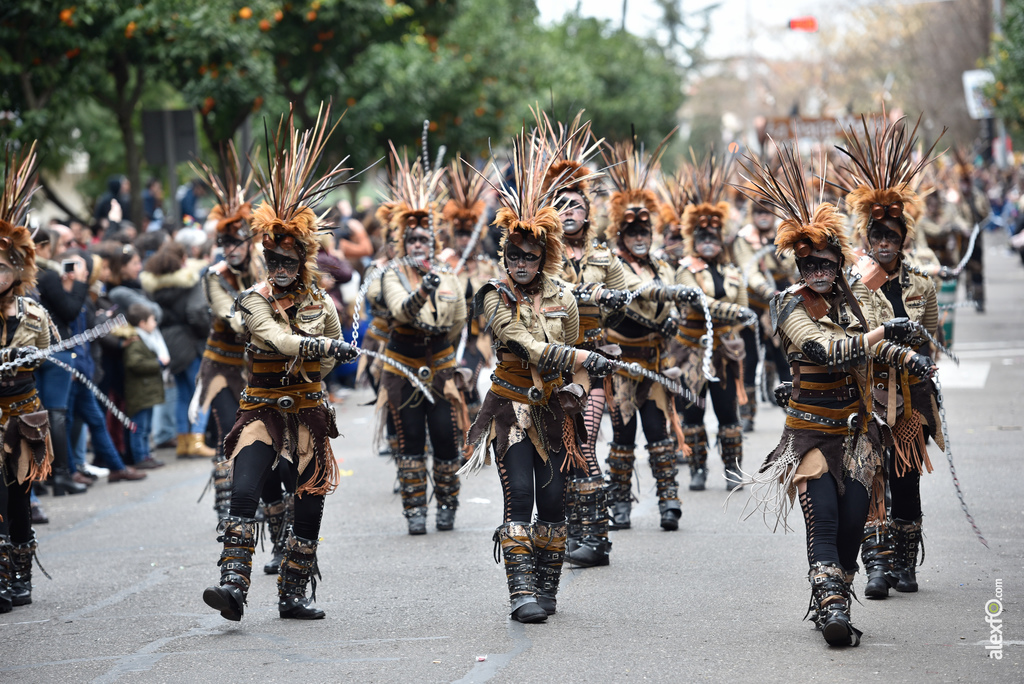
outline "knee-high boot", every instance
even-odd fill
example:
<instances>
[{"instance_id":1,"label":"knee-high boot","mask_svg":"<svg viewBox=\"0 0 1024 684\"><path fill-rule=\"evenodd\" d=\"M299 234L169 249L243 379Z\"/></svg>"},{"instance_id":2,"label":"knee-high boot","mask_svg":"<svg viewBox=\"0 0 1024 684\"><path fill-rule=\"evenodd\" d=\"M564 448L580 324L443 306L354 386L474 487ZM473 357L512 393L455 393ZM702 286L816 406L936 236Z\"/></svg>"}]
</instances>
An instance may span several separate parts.
<instances>
[{"instance_id":1,"label":"knee-high boot","mask_svg":"<svg viewBox=\"0 0 1024 684\"><path fill-rule=\"evenodd\" d=\"M916 568L918 564L917 555L920 547L922 563L924 558L924 551L921 518L914 521L893 519L890 526L893 553L891 562L890 583L897 591L911 593L918 591L918 583L916 577Z\"/></svg>"},{"instance_id":2,"label":"knee-high boot","mask_svg":"<svg viewBox=\"0 0 1024 684\"><path fill-rule=\"evenodd\" d=\"M434 493L437 504L437 508L435 524L439 532L453 530L460 489L460 480L457 472L462 464L462 460L440 461L435 458L433 462Z\"/></svg>"},{"instance_id":3,"label":"knee-high boot","mask_svg":"<svg viewBox=\"0 0 1024 684\"><path fill-rule=\"evenodd\" d=\"M294 506L293 495L286 493L281 501L270 504L264 504L267 528L272 544L272 558L265 564L263 569L265 574L278 574L285 552L286 543L289 536L294 519Z\"/></svg>"},{"instance_id":4,"label":"knee-high boot","mask_svg":"<svg viewBox=\"0 0 1024 684\"><path fill-rule=\"evenodd\" d=\"M691 479L689 485L690 491L702 491L706 488L707 468L708 439L705 427L700 424L686 424L682 426L685 442L690 448L691 452L689 464Z\"/></svg>"},{"instance_id":5,"label":"knee-high boot","mask_svg":"<svg viewBox=\"0 0 1024 684\"><path fill-rule=\"evenodd\" d=\"M34 557L39 562L36 553L38 544L33 531L32 537L28 542L12 545L11 554L14 570L14 577L11 583L11 590L12 602L14 606L28 605L32 603L32 562ZM40 568L45 576L49 576L40 564Z\"/></svg>"},{"instance_id":6,"label":"knee-high boot","mask_svg":"<svg viewBox=\"0 0 1024 684\"><path fill-rule=\"evenodd\" d=\"M748 399L747 403L739 406L739 410L740 420L743 432L754 432L754 424L757 412L757 388L751 385L746 385L744 389Z\"/></svg>"},{"instance_id":7,"label":"knee-high boot","mask_svg":"<svg viewBox=\"0 0 1024 684\"><path fill-rule=\"evenodd\" d=\"M533 532L537 603L549 616L556 613L557 593L566 549L567 529L566 521L551 523L538 520L533 524Z\"/></svg>"},{"instance_id":8,"label":"knee-high boot","mask_svg":"<svg viewBox=\"0 0 1024 684\"><path fill-rule=\"evenodd\" d=\"M220 521L230 514L230 504L232 489L233 461L228 461L222 457L214 461L213 467L214 509Z\"/></svg>"},{"instance_id":9,"label":"knee-high boot","mask_svg":"<svg viewBox=\"0 0 1024 684\"><path fill-rule=\"evenodd\" d=\"M279 596L279 614L281 618L312 620L325 618L325 612L309 605L315 600L316 582L315 574L319 577L316 560L318 541L299 538L291 531L287 540L278 580ZM312 579L312 590L309 599L305 595L307 586Z\"/></svg>"},{"instance_id":10,"label":"knee-high boot","mask_svg":"<svg viewBox=\"0 0 1024 684\"><path fill-rule=\"evenodd\" d=\"M878 522L865 527L861 544L861 555L867 580L864 594L867 598L878 599L884 599L888 597L890 588L895 582L890 583L892 551L887 525L883 522Z\"/></svg>"},{"instance_id":11,"label":"knee-high boot","mask_svg":"<svg viewBox=\"0 0 1024 684\"><path fill-rule=\"evenodd\" d=\"M742 427L738 424L719 426L718 439L726 477L726 489L730 491L742 487L742 474L740 468L742 460Z\"/></svg>"},{"instance_id":12,"label":"knee-high boot","mask_svg":"<svg viewBox=\"0 0 1024 684\"><path fill-rule=\"evenodd\" d=\"M675 463L675 442L671 438L648 445L649 461L656 483L656 487L659 500L659 509L661 516L661 527L666 530L677 530L679 526L679 520L681 516L681 505L678 495L678 483L676 477L678 473Z\"/></svg>"},{"instance_id":13,"label":"knee-high boot","mask_svg":"<svg viewBox=\"0 0 1024 684\"><path fill-rule=\"evenodd\" d=\"M817 628L821 630L827 643L833 646L858 646L863 632L853 627L850 615L850 601L851 593L846 574L840 566L830 563L815 563L810 569L808 577L811 585L812 595L808 613L814 621Z\"/></svg>"},{"instance_id":14,"label":"knee-high boot","mask_svg":"<svg viewBox=\"0 0 1024 684\"><path fill-rule=\"evenodd\" d=\"M631 525L630 519L632 498L631 481L635 460L635 446L610 443L610 453L606 462L608 466L609 479L608 490L608 501L611 507L612 517L610 528L616 530L629 529Z\"/></svg>"},{"instance_id":15,"label":"knee-high boot","mask_svg":"<svg viewBox=\"0 0 1024 684\"><path fill-rule=\"evenodd\" d=\"M13 609L12 590L12 584L15 578L15 570L12 555L12 546L9 538L5 535L0 535L0 614L7 613Z\"/></svg>"},{"instance_id":16,"label":"knee-high boot","mask_svg":"<svg viewBox=\"0 0 1024 684\"><path fill-rule=\"evenodd\" d=\"M403 508L403 513L407 520L409 535L415 535L426 534L427 498L427 477L425 461L423 456L400 455L396 458L401 489Z\"/></svg>"},{"instance_id":17,"label":"knee-high boot","mask_svg":"<svg viewBox=\"0 0 1024 684\"><path fill-rule=\"evenodd\" d=\"M206 604L219 611L226 620L239 621L243 614L251 578L252 558L257 540L257 522L255 518L245 518L228 516L221 523L221 536L217 538L224 546L218 565L221 570L220 586L209 587L204 591L203 598Z\"/></svg>"},{"instance_id":18,"label":"knee-high boot","mask_svg":"<svg viewBox=\"0 0 1024 684\"><path fill-rule=\"evenodd\" d=\"M53 461L51 467L51 477L49 482L54 496L62 496L66 494L78 494L83 493L87 490L87 486L74 481L71 475L69 467L69 444L67 430L67 411L63 409L48 410L48 417L53 455Z\"/></svg>"},{"instance_id":19,"label":"knee-high boot","mask_svg":"<svg viewBox=\"0 0 1024 684\"><path fill-rule=\"evenodd\" d=\"M497 551L500 548L505 568L510 598L510 615L513 620L525 623L544 622L547 618L547 612L538 604L536 569L533 543L530 524L522 522L508 522L496 529L493 538L495 545L495 561L498 562Z\"/></svg>"},{"instance_id":20,"label":"knee-high boot","mask_svg":"<svg viewBox=\"0 0 1024 684\"><path fill-rule=\"evenodd\" d=\"M566 558L570 564L580 567L591 567L608 565L610 551L612 544L608 538L609 519L608 514L607 494L603 477L599 475L585 478L574 478L570 480L568 497L569 503L568 529L569 537L567 544Z\"/></svg>"}]
</instances>

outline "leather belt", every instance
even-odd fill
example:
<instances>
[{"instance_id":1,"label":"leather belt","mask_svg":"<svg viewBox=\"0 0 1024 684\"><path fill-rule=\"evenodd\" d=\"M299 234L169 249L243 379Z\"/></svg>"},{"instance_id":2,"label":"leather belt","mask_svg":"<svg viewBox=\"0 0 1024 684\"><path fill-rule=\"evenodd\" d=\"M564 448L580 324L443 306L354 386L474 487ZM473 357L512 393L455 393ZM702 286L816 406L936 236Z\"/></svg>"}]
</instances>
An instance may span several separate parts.
<instances>
[{"instance_id":1,"label":"leather belt","mask_svg":"<svg viewBox=\"0 0 1024 684\"><path fill-rule=\"evenodd\" d=\"M800 398L825 399L833 399L841 401L847 401L859 398L859 393L855 385L850 385L845 387L823 390L810 390L800 387Z\"/></svg>"},{"instance_id":2,"label":"leather belt","mask_svg":"<svg viewBox=\"0 0 1024 684\"><path fill-rule=\"evenodd\" d=\"M225 349L207 344L206 351L222 356L230 358L243 359L244 357L244 352L238 352L226 351Z\"/></svg>"},{"instance_id":3,"label":"leather belt","mask_svg":"<svg viewBox=\"0 0 1024 684\"><path fill-rule=\"evenodd\" d=\"M283 409L288 409L294 406L296 399L291 396L283 396L276 398L256 397L249 394L243 390L241 397L244 401L252 403L277 406ZM306 393L302 395L307 400L319 402L325 395L323 391L312 393Z\"/></svg>"},{"instance_id":4,"label":"leather belt","mask_svg":"<svg viewBox=\"0 0 1024 684\"><path fill-rule=\"evenodd\" d=\"M544 397L544 392L535 386L531 386L527 388L518 387L504 380L492 373L491 378L492 382L502 388L520 395L526 399L527 403L536 404L540 403Z\"/></svg>"},{"instance_id":5,"label":"leather belt","mask_svg":"<svg viewBox=\"0 0 1024 684\"><path fill-rule=\"evenodd\" d=\"M847 427L852 431L856 429L857 423L857 414L855 413L845 420L837 420L817 415L809 412L797 410L787 406L783 409L787 415L798 419L823 425L830 427Z\"/></svg>"}]
</instances>

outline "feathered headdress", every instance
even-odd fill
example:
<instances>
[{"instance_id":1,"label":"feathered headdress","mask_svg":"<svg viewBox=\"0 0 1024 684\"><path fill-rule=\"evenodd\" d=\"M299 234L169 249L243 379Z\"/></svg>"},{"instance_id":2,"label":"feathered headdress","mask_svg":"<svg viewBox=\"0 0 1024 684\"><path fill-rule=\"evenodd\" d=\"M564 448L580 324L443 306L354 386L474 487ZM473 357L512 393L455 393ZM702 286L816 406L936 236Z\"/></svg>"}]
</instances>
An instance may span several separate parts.
<instances>
[{"instance_id":1,"label":"feathered headdress","mask_svg":"<svg viewBox=\"0 0 1024 684\"><path fill-rule=\"evenodd\" d=\"M239 240L248 240L251 236L250 225L253 197L249 191L255 174L251 166L246 178L242 176L241 165L233 142L229 142L227 146L221 148L221 174L216 173L212 168L200 160L190 164L195 173L210 187L217 203L209 212L208 220L216 222L217 234L231 235Z\"/></svg>"},{"instance_id":2,"label":"feathered headdress","mask_svg":"<svg viewBox=\"0 0 1024 684\"><path fill-rule=\"evenodd\" d=\"M675 174L662 176L657 187L661 202L659 210L659 218L663 237L671 231L680 232L682 228L682 218L687 207L691 202L688 186L691 174L686 163L681 163L679 168Z\"/></svg>"},{"instance_id":3,"label":"feathered headdress","mask_svg":"<svg viewBox=\"0 0 1024 684\"><path fill-rule=\"evenodd\" d=\"M802 258L815 250L832 249L838 253L841 272L844 262L849 265L855 261L845 234L843 217L835 205L823 202L821 185L816 199L813 195L799 151L795 146L780 146L772 140L777 152L777 171L754 156L748 156L749 164L740 162L749 186L737 186L749 199L764 206L781 220L776 234L775 245L779 254L791 252ZM818 176L825 177L825 168L819 168ZM823 157L820 166L827 166L827 158Z\"/></svg>"},{"instance_id":4,"label":"feathered headdress","mask_svg":"<svg viewBox=\"0 0 1024 684\"><path fill-rule=\"evenodd\" d=\"M602 147L602 155L607 168L607 174L615 188L610 197L609 206L609 224L606 230L606 235L609 243L616 246L626 213L631 207L646 210L649 215L652 231L657 231L661 224L659 213L660 207L656 193L647 187L652 175L658 167L668 141L679 127L676 127L661 141L652 154L648 155L642 145L638 146L635 133L629 140L613 144L605 143Z\"/></svg>"},{"instance_id":5,"label":"feathered headdress","mask_svg":"<svg viewBox=\"0 0 1024 684\"><path fill-rule=\"evenodd\" d=\"M472 231L486 210L486 204L482 197L487 187L483 178L478 174L469 172L461 157L456 157L449 165L448 170L447 185L449 198L444 207L442 214L447 230L452 238L457 230Z\"/></svg>"},{"instance_id":6,"label":"feathered headdress","mask_svg":"<svg viewBox=\"0 0 1024 684\"><path fill-rule=\"evenodd\" d=\"M692 148L690 150L691 163L689 167L690 181L690 203L686 207L682 216L682 228L686 254L693 254L693 236L698 227L716 232L720 239L725 220L730 211L730 204L722 198L731 167L731 159L723 165L717 158L712 148L699 163Z\"/></svg>"},{"instance_id":7,"label":"feathered headdress","mask_svg":"<svg viewBox=\"0 0 1024 684\"><path fill-rule=\"evenodd\" d=\"M563 179L551 185L545 183L552 166L561 154L561 148L556 148L554 155L546 154L535 136L528 136L524 129L513 140L509 162L511 179L506 180L494 158L492 163L499 186L485 178L486 182L496 191L501 205L494 223L502 229L499 250L502 258L507 240L519 245L524 240L542 246L544 250L543 272L549 277L556 277L562 272L564 255L563 230L558 211L553 205L555 197L566 188L566 183L592 179L594 174L578 179ZM476 171L482 178L484 173Z\"/></svg>"},{"instance_id":8,"label":"feathered headdress","mask_svg":"<svg viewBox=\"0 0 1024 684\"><path fill-rule=\"evenodd\" d=\"M938 139L915 164L913 157L921 116L908 135L905 116L891 123L880 117L873 117L870 126L867 117L862 115L862 135L852 127L845 131L848 147L836 148L850 159L839 167L839 175L856 184L852 190L847 190L846 202L855 219L853 235L861 241L865 240L870 222L888 217L900 220L907 230L904 238L914 239L914 220L905 209L921 201L910 185L913 180L935 158L930 158Z\"/></svg>"},{"instance_id":9,"label":"feathered headdress","mask_svg":"<svg viewBox=\"0 0 1024 684\"><path fill-rule=\"evenodd\" d=\"M36 142L34 141L25 153L19 156L9 143L5 149L3 193L0 199L0 251L5 252L18 274L12 289L14 294L21 295L35 286L37 271L34 242L30 232L24 225L32 197L37 187L37 175Z\"/></svg>"},{"instance_id":10,"label":"feathered headdress","mask_svg":"<svg viewBox=\"0 0 1024 684\"><path fill-rule=\"evenodd\" d=\"M417 226L427 229L432 225L434 232L434 254L441 252L441 241L436 239L436 235L441 226L439 209L444 198L445 189L443 182L447 168L441 166L428 172L424 169L424 160L422 155L410 164L407 151L399 152L390 141L388 198L393 205L390 214L391 240L396 246L396 256L405 256L405 239L407 232Z\"/></svg>"},{"instance_id":11,"label":"feathered headdress","mask_svg":"<svg viewBox=\"0 0 1024 684\"><path fill-rule=\"evenodd\" d=\"M537 143L551 159L551 164L547 171L544 181L545 188L560 185L563 192L568 191L579 192L590 206L590 181L599 175L591 171L586 165L599 150L604 140L595 140L591 130L591 121L582 122L584 110L580 110L568 125L558 121L556 128L547 113L538 108L530 107L535 119Z\"/></svg>"},{"instance_id":12,"label":"feathered headdress","mask_svg":"<svg viewBox=\"0 0 1024 684\"><path fill-rule=\"evenodd\" d=\"M316 259L319 243L317 236L320 220L315 211L327 194L337 187L353 181L345 175L353 169L344 166L347 156L323 176L317 177L317 170L323 156L326 144L341 119L328 129L331 105L322 105L312 129L301 132L293 126L293 113L289 112L286 130L283 115L273 139L265 128L267 169L256 168L255 182L263 196L263 201L253 214L251 224L254 235L260 237L265 248L295 248L305 260L299 274L304 286L309 287L318 282L319 274L316 268Z\"/></svg>"}]
</instances>

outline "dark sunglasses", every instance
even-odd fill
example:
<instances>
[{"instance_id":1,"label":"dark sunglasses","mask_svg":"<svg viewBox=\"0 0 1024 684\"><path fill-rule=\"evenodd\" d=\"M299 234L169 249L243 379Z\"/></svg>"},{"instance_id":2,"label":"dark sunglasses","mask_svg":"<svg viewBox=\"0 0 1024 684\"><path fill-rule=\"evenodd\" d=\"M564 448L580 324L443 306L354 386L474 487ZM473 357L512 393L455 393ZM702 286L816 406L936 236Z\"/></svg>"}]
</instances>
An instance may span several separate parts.
<instances>
[{"instance_id":1,"label":"dark sunglasses","mask_svg":"<svg viewBox=\"0 0 1024 684\"><path fill-rule=\"evenodd\" d=\"M630 224L638 221L646 223L650 220L650 215L647 209L643 208L638 209L628 208L623 215L623 223Z\"/></svg>"},{"instance_id":2,"label":"dark sunglasses","mask_svg":"<svg viewBox=\"0 0 1024 684\"><path fill-rule=\"evenodd\" d=\"M871 211L872 218L879 221L887 216L894 218L899 218L903 215L904 209L904 203L901 201L896 201L887 206L877 203L873 204Z\"/></svg>"}]
</instances>

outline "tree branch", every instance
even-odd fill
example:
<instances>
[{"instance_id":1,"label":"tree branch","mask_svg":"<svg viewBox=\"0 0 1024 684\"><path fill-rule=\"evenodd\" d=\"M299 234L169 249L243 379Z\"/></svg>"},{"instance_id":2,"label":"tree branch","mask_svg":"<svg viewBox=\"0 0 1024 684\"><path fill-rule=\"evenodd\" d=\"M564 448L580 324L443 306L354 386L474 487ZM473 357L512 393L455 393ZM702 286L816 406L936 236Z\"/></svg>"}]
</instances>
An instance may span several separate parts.
<instances>
[{"instance_id":1,"label":"tree branch","mask_svg":"<svg viewBox=\"0 0 1024 684\"><path fill-rule=\"evenodd\" d=\"M74 211L70 209L67 205L56 193L41 173L38 176L39 184L47 198L51 202L72 219L77 221L87 226L91 226L91 220L82 218Z\"/></svg>"}]
</instances>

